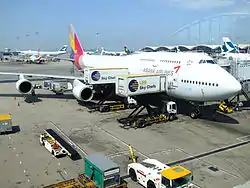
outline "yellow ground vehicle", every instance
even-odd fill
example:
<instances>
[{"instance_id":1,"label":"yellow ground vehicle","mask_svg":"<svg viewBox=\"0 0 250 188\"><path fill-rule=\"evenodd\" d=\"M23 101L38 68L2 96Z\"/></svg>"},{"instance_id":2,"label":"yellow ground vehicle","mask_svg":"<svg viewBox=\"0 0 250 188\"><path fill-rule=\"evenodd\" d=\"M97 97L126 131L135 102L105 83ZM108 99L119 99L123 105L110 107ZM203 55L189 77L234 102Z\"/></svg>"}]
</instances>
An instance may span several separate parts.
<instances>
[{"instance_id":1,"label":"yellow ground vehicle","mask_svg":"<svg viewBox=\"0 0 250 188\"><path fill-rule=\"evenodd\" d=\"M179 188L183 187L188 188L192 188L193 186L192 179L193 181L193 176L190 170L187 169L182 166L178 165L174 166L171 167L166 165L155 159L146 159L141 162L132 163L128 165L128 170L127 172L133 181L137 182L143 186L143 187L150 188Z\"/></svg>"},{"instance_id":2,"label":"yellow ground vehicle","mask_svg":"<svg viewBox=\"0 0 250 188\"><path fill-rule=\"evenodd\" d=\"M227 113L231 113L234 111L226 105L225 101L222 101L219 106L219 110L222 112Z\"/></svg>"},{"instance_id":3,"label":"yellow ground vehicle","mask_svg":"<svg viewBox=\"0 0 250 188\"><path fill-rule=\"evenodd\" d=\"M0 133L11 132L13 131L12 126L12 118L10 114L0 114Z\"/></svg>"}]
</instances>

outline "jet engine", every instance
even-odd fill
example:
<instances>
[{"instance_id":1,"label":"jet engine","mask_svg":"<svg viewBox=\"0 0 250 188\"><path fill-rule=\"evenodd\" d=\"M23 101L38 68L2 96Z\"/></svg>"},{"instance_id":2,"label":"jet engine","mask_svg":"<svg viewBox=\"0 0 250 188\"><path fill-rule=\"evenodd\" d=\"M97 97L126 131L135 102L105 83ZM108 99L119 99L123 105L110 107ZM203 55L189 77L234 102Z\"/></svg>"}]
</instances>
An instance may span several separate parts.
<instances>
[{"instance_id":1,"label":"jet engine","mask_svg":"<svg viewBox=\"0 0 250 188\"><path fill-rule=\"evenodd\" d=\"M26 79L25 79L23 75L21 75L20 74L19 79L16 83L16 88L20 93L24 94L28 93L32 90L33 86L31 82Z\"/></svg>"},{"instance_id":2,"label":"jet engine","mask_svg":"<svg viewBox=\"0 0 250 188\"><path fill-rule=\"evenodd\" d=\"M73 86L73 94L78 100L83 101L90 101L93 97L94 93L91 86L90 85L86 85L80 81L76 79L75 81L74 79Z\"/></svg>"}]
</instances>

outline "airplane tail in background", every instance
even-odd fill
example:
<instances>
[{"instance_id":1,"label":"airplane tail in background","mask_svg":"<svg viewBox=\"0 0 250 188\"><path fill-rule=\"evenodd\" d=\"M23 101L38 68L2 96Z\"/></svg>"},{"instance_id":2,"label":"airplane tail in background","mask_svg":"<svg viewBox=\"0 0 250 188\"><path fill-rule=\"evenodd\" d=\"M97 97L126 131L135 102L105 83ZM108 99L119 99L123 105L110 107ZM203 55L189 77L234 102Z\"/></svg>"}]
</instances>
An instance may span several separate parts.
<instances>
[{"instance_id":1,"label":"airplane tail in background","mask_svg":"<svg viewBox=\"0 0 250 188\"><path fill-rule=\"evenodd\" d=\"M68 45L64 45L57 51L60 52L66 52L68 47Z\"/></svg>"},{"instance_id":2,"label":"airplane tail in background","mask_svg":"<svg viewBox=\"0 0 250 188\"><path fill-rule=\"evenodd\" d=\"M80 57L83 56L84 56L84 51L81 45L77 35L72 24L69 27L69 37L71 49L73 53L72 54L74 57L74 61L75 65L79 71L81 68L80 64L79 60L80 62Z\"/></svg>"},{"instance_id":3,"label":"airplane tail in background","mask_svg":"<svg viewBox=\"0 0 250 188\"><path fill-rule=\"evenodd\" d=\"M236 47L228 37L224 37L222 38L223 42L222 48L223 52L229 52L238 53L239 52L237 48Z\"/></svg>"}]
</instances>

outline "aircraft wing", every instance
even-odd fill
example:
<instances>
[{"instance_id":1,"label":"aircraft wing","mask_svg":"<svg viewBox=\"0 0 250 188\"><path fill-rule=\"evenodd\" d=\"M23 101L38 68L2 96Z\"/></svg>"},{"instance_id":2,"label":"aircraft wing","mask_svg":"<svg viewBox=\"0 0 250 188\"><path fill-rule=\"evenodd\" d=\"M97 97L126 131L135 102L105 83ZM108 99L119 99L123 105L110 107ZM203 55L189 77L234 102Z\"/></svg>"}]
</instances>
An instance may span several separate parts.
<instances>
[{"instance_id":1,"label":"aircraft wing","mask_svg":"<svg viewBox=\"0 0 250 188\"><path fill-rule=\"evenodd\" d=\"M74 62L74 59L70 58L62 57L54 57L52 58L62 60Z\"/></svg>"},{"instance_id":2,"label":"aircraft wing","mask_svg":"<svg viewBox=\"0 0 250 188\"><path fill-rule=\"evenodd\" d=\"M76 79L80 80L84 80L84 78L83 77L71 76L56 75L42 74L25 73L20 73L4 72L0 72L0 75L8 75L19 76L21 75L29 77L42 77L53 78L64 79L68 79L72 80Z\"/></svg>"},{"instance_id":3,"label":"aircraft wing","mask_svg":"<svg viewBox=\"0 0 250 188\"><path fill-rule=\"evenodd\" d=\"M62 60L74 62L75 60L73 58L61 57L60 57L48 55L46 57L54 59Z\"/></svg>"}]
</instances>

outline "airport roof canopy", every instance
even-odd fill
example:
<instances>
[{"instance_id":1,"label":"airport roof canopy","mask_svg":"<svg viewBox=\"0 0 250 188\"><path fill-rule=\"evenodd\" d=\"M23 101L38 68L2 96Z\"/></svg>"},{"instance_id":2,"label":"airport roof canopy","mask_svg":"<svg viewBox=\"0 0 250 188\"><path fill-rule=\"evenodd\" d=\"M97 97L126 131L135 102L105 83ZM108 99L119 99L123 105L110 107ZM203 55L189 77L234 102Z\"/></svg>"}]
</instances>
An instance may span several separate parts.
<instances>
[{"instance_id":1,"label":"airport roof canopy","mask_svg":"<svg viewBox=\"0 0 250 188\"><path fill-rule=\"evenodd\" d=\"M141 51L146 51L148 52L153 51L168 51L180 49L178 50L182 51L197 51L201 50L202 51L210 52L214 50L218 50L221 49L221 45L214 45L201 44L197 45L185 45L167 46L147 46L141 49ZM250 48L250 44L238 44L238 47L241 49L246 49Z\"/></svg>"}]
</instances>

